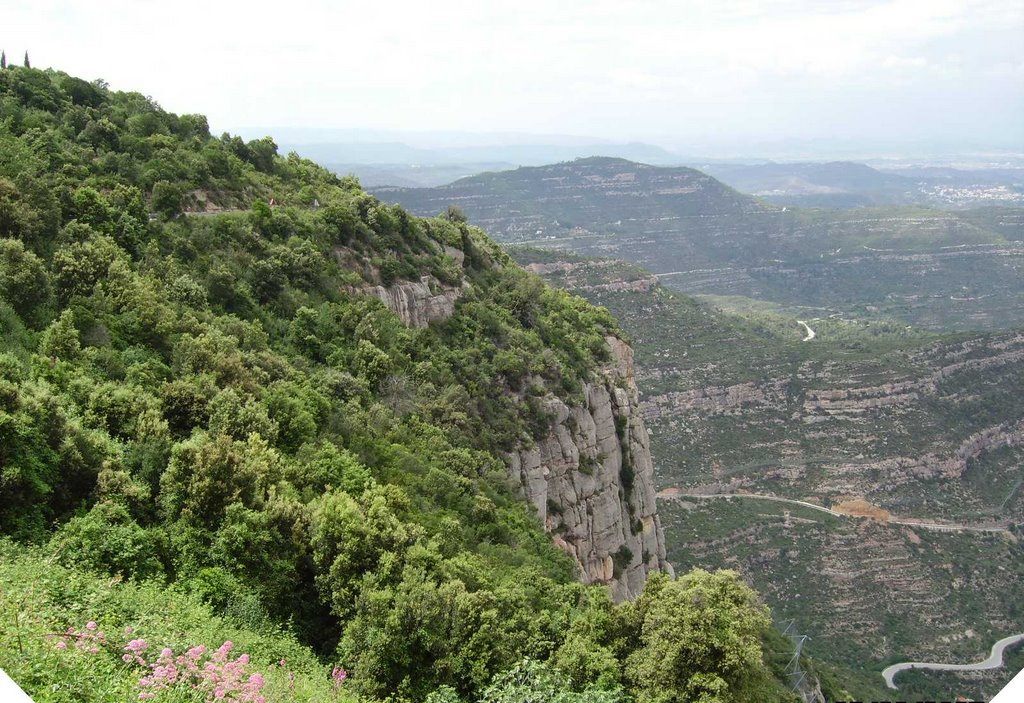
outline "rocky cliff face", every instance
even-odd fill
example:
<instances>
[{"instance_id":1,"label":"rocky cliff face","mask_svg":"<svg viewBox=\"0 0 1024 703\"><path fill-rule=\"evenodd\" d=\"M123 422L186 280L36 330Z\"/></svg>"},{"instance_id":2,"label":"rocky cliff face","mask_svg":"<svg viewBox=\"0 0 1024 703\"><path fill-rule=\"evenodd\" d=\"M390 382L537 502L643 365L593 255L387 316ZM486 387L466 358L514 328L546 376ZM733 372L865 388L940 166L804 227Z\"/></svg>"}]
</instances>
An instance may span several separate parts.
<instances>
[{"instance_id":1,"label":"rocky cliff face","mask_svg":"<svg viewBox=\"0 0 1024 703\"><path fill-rule=\"evenodd\" d=\"M615 360L602 370L602 378L584 386L584 404L572 407L553 395L546 398L546 409L553 417L548 434L534 446L516 451L509 456L510 473L520 479L526 498L535 506L554 542L576 560L583 582L607 584L615 600L630 599L642 590L649 572L672 569L666 559L663 532L656 508L652 465L647 430L640 414L638 392L634 379L632 350L618 338L607 338Z\"/></svg>"},{"instance_id":2,"label":"rocky cliff face","mask_svg":"<svg viewBox=\"0 0 1024 703\"><path fill-rule=\"evenodd\" d=\"M650 571L671 571L657 509L648 433L641 414L631 348L617 337L606 338L614 360L599 371L599 378L585 385L582 405L571 405L551 394L544 400L546 411L552 418L548 434L532 447L524 447L508 456L510 474L521 482L524 495L533 505L555 544L575 559L582 582L606 584L617 602L640 594ZM366 286L356 292L376 296L410 327L423 327L450 317L463 289L444 285L429 275L417 282L402 281L389 286Z\"/></svg>"},{"instance_id":3,"label":"rocky cliff face","mask_svg":"<svg viewBox=\"0 0 1024 703\"><path fill-rule=\"evenodd\" d=\"M442 285L435 277L427 275L422 277L419 281L402 281L387 287L378 285L366 288L362 292L377 297L403 321L408 327L426 328L429 323L444 320L453 315L455 302L462 294L462 288Z\"/></svg>"}]
</instances>

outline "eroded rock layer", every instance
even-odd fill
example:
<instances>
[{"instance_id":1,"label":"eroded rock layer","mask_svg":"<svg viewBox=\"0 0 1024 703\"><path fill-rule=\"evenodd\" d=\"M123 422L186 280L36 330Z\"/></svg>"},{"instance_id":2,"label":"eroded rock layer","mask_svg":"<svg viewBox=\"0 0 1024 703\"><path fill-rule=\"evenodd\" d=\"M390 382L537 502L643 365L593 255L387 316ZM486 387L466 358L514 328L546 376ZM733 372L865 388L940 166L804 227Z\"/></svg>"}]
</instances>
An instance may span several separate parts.
<instances>
[{"instance_id":1,"label":"eroded rock layer","mask_svg":"<svg viewBox=\"0 0 1024 703\"><path fill-rule=\"evenodd\" d=\"M656 507L652 466L647 430L639 410L638 392L633 371L632 350L618 338L608 338L615 361L604 369L603 378L584 385L584 403L571 406L553 395L545 399L546 410L553 416L549 433L534 446L518 450L509 456L511 474L520 478L525 495L536 508L556 544L576 560L583 582L607 584L616 600L630 599L641 591L650 571L672 570L666 559L664 538Z\"/></svg>"}]
</instances>

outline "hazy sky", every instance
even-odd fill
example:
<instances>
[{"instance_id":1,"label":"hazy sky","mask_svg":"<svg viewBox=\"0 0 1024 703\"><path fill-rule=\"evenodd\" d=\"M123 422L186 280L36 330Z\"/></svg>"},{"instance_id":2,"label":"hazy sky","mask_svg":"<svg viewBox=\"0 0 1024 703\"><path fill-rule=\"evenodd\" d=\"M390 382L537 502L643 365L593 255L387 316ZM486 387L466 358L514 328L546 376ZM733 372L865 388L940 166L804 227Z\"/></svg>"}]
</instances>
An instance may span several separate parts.
<instances>
[{"instance_id":1,"label":"hazy sky","mask_svg":"<svg viewBox=\"0 0 1024 703\"><path fill-rule=\"evenodd\" d=\"M113 87L149 93L168 110L207 113L214 129L287 126L538 132L593 135L618 140L641 139L671 145L809 139L892 143L930 141L1024 147L1024 1L1020 0L666 0L555 0L283 1L279 2L6 0L0 27L0 44L14 61L27 49L35 67L51 66L87 78L105 78Z\"/></svg>"}]
</instances>

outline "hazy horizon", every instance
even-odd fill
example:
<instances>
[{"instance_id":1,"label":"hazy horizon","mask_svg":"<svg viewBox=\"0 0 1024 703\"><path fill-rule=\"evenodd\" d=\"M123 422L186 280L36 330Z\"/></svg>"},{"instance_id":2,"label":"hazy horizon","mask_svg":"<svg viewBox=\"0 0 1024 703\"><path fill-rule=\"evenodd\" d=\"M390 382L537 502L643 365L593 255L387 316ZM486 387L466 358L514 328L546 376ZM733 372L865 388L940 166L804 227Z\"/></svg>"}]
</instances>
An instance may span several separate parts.
<instances>
[{"instance_id":1,"label":"hazy horizon","mask_svg":"<svg viewBox=\"0 0 1024 703\"><path fill-rule=\"evenodd\" d=\"M171 111L205 113L214 129L245 133L305 129L557 135L654 144L687 156L756 154L802 146L834 153L1024 151L1024 4L1014 0L848 0L826 4L786 0L766 2L599 2L560 7L534 0L480 4L444 0L433 4L381 3L343 8L321 0L298 0L287 7L258 3L242 7L184 1L170 6L114 1L84 3L53 0L15 0L7 10L0 44L13 64L28 50L34 65L107 81L116 89L145 91Z\"/></svg>"}]
</instances>

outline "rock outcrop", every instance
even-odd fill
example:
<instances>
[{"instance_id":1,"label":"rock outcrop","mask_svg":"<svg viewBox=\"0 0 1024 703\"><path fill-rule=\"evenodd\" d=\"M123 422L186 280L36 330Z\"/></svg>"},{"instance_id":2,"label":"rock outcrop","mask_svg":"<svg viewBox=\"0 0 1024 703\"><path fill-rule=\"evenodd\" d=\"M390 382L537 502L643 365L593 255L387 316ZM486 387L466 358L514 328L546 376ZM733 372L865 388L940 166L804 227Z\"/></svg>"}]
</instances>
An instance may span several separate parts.
<instances>
[{"instance_id":1,"label":"rock outcrop","mask_svg":"<svg viewBox=\"0 0 1024 703\"><path fill-rule=\"evenodd\" d=\"M378 285L361 289L360 292L377 297L403 321L407 326L421 328L427 327L431 322L442 321L453 315L456 300L462 295L462 288L444 285L433 276L425 275L418 281L401 281L387 287Z\"/></svg>"},{"instance_id":2,"label":"rock outcrop","mask_svg":"<svg viewBox=\"0 0 1024 703\"><path fill-rule=\"evenodd\" d=\"M607 584L615 601L632 598L642 590L650 571L672 571L665 554L664 536L656 509L652 462L648 442L648 433L640 413L631 349L618 338L607 339L615 360L602 370L602 378L584 385L584 403L570 406L552 394L545 399L546 410L552 415L549 433L534 446L513 452L509 458L510 473L519 479L526 497L535 507L557 545L575 559L583 582Z\"/></svg>"},{"instance_id":3,"label":"rock outcrop","mask_svg":"<svg viewBox=\"0 0 1024 703\"><path fill-rule=\"evenodd\" d=\"M607 337L613 358L583 389L583 403L570 405L551 393L544 400L545 412L552 418L548 433L532 447L524 447L508 455L510 474L520 481L525 497L534 506L553 542L575 560L582 582L606 584L616 602L639 595L651 571L673 571L666 558L664 537L657 511L648 433L641 413L631 348L617 337ZM354 291L377 297L408 326L422 328L451 316L463 289L444 285L430 275L417 282L401 281L388 286L365 286Z\"/></svg>"}]
</instances>

